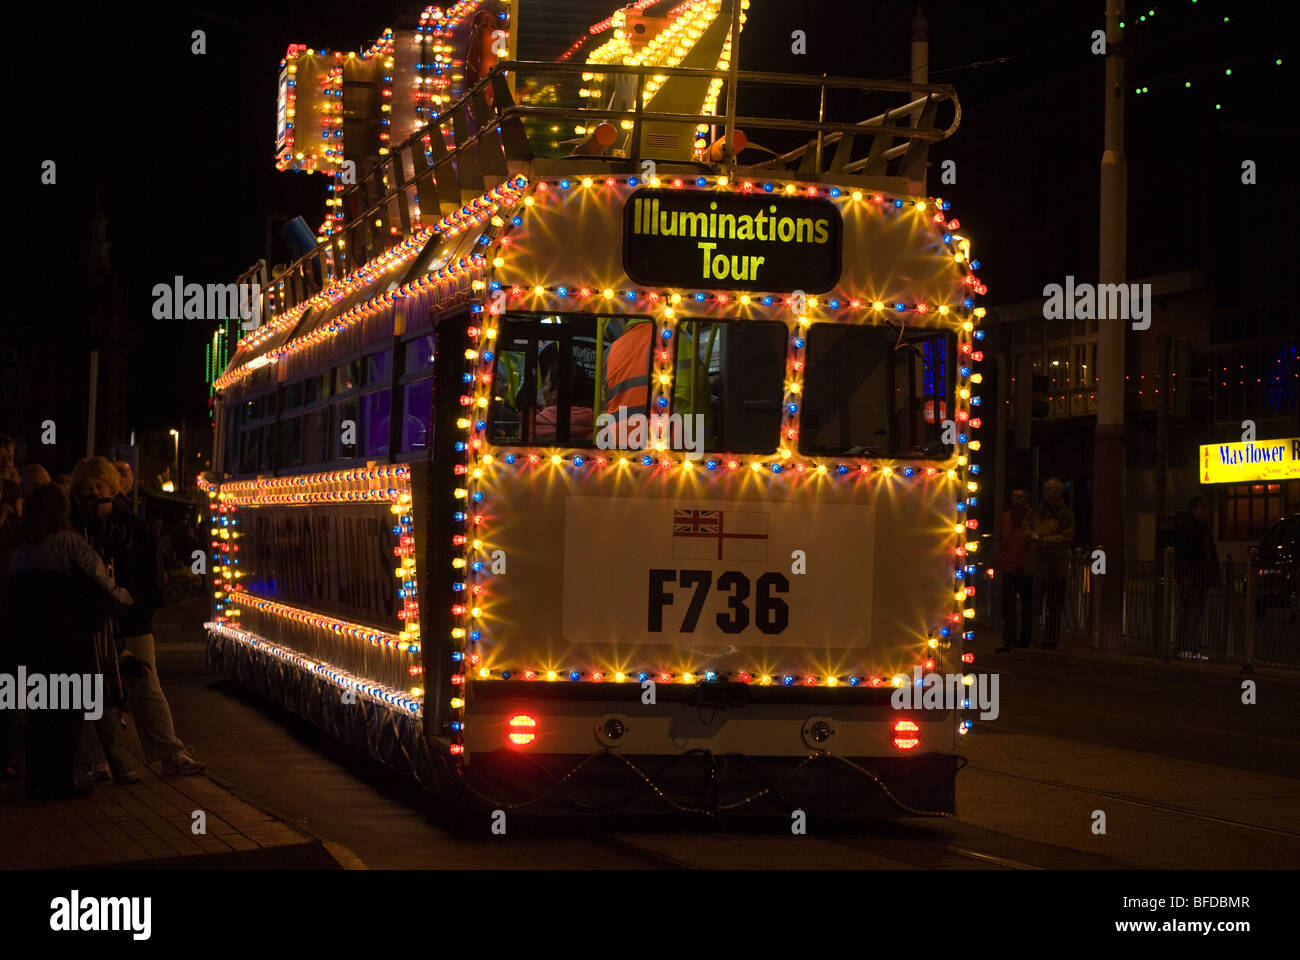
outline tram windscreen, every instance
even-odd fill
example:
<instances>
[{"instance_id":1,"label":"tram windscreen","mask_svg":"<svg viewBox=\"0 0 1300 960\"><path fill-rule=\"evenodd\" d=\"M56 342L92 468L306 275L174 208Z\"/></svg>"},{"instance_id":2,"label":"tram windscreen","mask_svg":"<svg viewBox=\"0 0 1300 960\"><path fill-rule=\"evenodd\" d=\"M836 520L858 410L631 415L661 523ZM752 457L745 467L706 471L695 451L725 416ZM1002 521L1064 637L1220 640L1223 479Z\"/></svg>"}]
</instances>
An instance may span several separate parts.
<instances>
[{"instance_id":1,"label":"tram windscreen","mask_svg":"<svg viewBox=\"0 0 1300 960\"><path fill-rule=\"evenodd\" d=\"M943 421L951 416L954 378L955 339L951 333L929 330L909 331L899 326L845 326L819 323L808 330L800 451L812 455L832 455L946 458L951 448L942 442Z\"/></svg>"},{"instance_id":2,"label":"tram windscreen","mask_svg":"<svg viewBox=\"0 0 1300 960\"><path fill-rule=\"evenodd\" d=\"M777 449L782 415L785 363L789 333L785 323L758 321L710 321L686 319L678 325L676 375L672 407L674 413L693 417L693 435L703 435L703 452L771 454Z\"/></svg>"},{"instance_id":3,"label":"tram windscreen","mask_svg":"<svg viewBox=\"0 0 1300 960\"><path fill-rule=\"evenodd\" d=\"M489 440L494 443L544 444L592 447L596 386L598 329L603 342L602 360L607 357L611 342L623 331L624 319L584 316L504 317L497 339Z\"/></svg>"}]
</instances>

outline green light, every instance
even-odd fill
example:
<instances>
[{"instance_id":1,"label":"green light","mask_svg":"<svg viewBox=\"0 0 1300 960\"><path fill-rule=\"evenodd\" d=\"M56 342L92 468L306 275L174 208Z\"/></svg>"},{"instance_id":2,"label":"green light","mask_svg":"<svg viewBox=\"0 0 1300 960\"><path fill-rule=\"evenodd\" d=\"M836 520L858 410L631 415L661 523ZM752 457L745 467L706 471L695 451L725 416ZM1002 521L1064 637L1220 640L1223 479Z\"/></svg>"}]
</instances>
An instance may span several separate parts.
<instances>
[{"instance_id":1,"label":"green light","mask_svg":"<svg viewBox=\"0 0 1300 960\"><path fill-rule=\"evenodd\" d=\"M1283 62L1281 58L1279 58L1275 61L1275 65L1281 66Z\"/></svg>"},{"instance_id":2,"label":"green light","mask_svg":"<svg viewBox=\"0 0 1300 960\"><path fill-rule=\"evenodd\" d=\"M1144 86L1142 89L1143 94L1144 93L1148 93L1149 92L1149 88Z\"/></svg>"},{"instance_id":3,"label":"green light","mask_svg":"<svg viewBox=\"0 0 1300 960\"><path fill-rule=\"evenodd\" d=\"M1216 104L1215 107L1216 110L1221 110L1221 104Z\"/></svg>"},{"instance_id":4,"label":"green light","mask_svg":"<svg viewBox=\"0 0 1300 960\"><path fill-rule=\"evenodd\" d=\"M1223 19L1223 23L1228 23L1230 19L1227 15Z\"/></svg>"},{"instance_id":5,"label":"green light","mask_svg":"<svg viewBox=\"0 0 1300 960\"><path fill-rule=\"evenodd\" d=\"M1225 70L1225 75L1227 76L1231 76L1232 72L1231 68L1229 68Z\"/></svg>"},{"instance_id":6,"label":"green light","mask_svg":"<svg viewBox=\"0 0 1300 960\"><path fill-rule=\"evenodd\" d=\"M1126 25L1122 20L1119 25L1120 29L1124 29Z\"/></svg>"},{"instance_id":7,"label":"green light","mask_svg":"<svg viewBox=\"0 0 1300 960\"><path fill-rule=\"evenodd\" d=\"M1191 86L1191 82L1189 81L1185 81L1185 88L1190 88Z\"/></svg>"},{"instance_id":8,"label":"green light","mask_svg":"<svg viewBox=\"0 0 1300 960\"><path fill-rule=\"evenodd\" d=\"M1145 22L1147 16L1143 15L1142 14L1139 18L1140 22Z\"/></svg>"},{"instance_id":9,"label":"green light","mask_svg":"<svg viewBox=\"0 0 1300 960\"><path fill-rule=\"evenodd\" d=\"M1154 9L1152 9L1148 11L1148 15L1154 17L1155 13Z\"/></svg>"}]
</instances>

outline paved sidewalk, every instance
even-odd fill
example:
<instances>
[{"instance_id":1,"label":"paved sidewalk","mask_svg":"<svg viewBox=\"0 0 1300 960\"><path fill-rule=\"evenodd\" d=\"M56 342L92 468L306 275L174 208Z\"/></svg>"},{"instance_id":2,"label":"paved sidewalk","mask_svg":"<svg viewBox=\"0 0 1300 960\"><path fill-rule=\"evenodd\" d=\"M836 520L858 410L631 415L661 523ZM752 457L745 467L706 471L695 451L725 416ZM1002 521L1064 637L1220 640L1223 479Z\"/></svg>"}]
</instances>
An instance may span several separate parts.
<instances>
[{"instance_id":1,"label":"paved sidewalk","mask_svg":"<svg viewBox=\"0 0 1300 960\"><path fill-rule=\"evenodd\" d=\"M100 784L90 798L59 802L27 803L22 780L0 783L0 869L51 869L75 867L216 869L285 868L339 869L360 864L346 849L327 844L242 799L206 775L162 777L146 765L132 728L124 731L124 744L135 757L135 768L143 778L137 785ZM206 813L206 834L193 834L194 811Z\"/></svg>"}]
</instances>

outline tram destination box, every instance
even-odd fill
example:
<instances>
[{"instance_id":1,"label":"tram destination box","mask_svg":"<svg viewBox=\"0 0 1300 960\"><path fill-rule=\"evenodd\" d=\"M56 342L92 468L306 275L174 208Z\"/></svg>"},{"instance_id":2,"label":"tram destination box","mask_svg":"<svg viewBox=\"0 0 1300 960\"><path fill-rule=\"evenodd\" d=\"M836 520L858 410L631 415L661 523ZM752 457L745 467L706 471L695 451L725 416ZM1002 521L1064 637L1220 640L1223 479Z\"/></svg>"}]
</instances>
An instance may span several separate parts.
<instances>
[{"instance_id":1,"label":"tram destination box","mask_svg":"<svg viewBox=\"0 0 1300 960\"><path fill-rule=\"evenodd\" d=\"M624 267L629 277L640 285L787 292L823 293L835 287L841 275L843 223L839 210L827 200L756 191L752 193L689 192L642 189L629 196L624 211Z\"/></svg>"}]
</instances>

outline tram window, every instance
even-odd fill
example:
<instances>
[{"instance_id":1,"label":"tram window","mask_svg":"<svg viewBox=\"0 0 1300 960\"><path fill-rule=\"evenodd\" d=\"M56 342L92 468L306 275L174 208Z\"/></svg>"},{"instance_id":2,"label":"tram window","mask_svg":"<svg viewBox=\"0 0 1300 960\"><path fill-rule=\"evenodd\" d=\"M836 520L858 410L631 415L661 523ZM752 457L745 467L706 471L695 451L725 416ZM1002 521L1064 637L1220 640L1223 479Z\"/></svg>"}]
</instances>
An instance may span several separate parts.
<instances>
[{"instance_id":1,"label":"tram window","mask_svg":"<svg viewBox=\"0 0 1300 960\"><path fill-rule=\"evenodd\" d=\"M319 400L328 398L331 394L332 371L309 378L305 383L304 402L309 405Z\"/></svg>"},{"instance_id":2,"label":"tram window","mask_svg":"<svg viewBox=\"0 0 1300 960\"><path fill-rule=\"evenodd\" d=\"M818 324L809 329L799 450L811 455L898 456L941 458L948 456L949 448L940 443L943 420L951 416L955 341L949 333L930 330L903 331L891 326L849 326Z\"/></svg>"},{"instance_id":3,"label":"tram window","mask_svg":"<svg viewBox=\"0 0 1300 960\"><path fill-rule=\"evenodd\" d=\"M360 360L353 360L349 362L339 365L335 370L334 394L337 395L353 389L359 383L360 365Z\"/></svg>"},{"instance_id":4,"label":"tram window","mask_svg":"<svg viewBox=\"0 0 1300 960\"><path fill-rule=\"evenodd\" d=\"M274 424L267 424L261 428L261 436L258 460L258 469L262 471L268 471L272 469L273 461Z\"/></svg>"},{"instance_id":5,"label":"tram window","mask_svg":"<svg viewBox=\"0 0 1300 960\"><path fill-rule=\"evenodd\" d=\"M426 379L409 384L405 387L403 409L405 413L403 424L402 451L407 452L426 449L429 441L429 429L432 401L432 380Z\"/></svg>"},{"instance_id":6,"label":"tram window","mask_svg":"<svg viewBox=\"0 0 1300 960\"><path fill-rule=\"evenodd\" d=\"M603 332L602 360L611 355L610 346L623 329L623 319L585 316L539 318L503 317L497 343L489 439L494 443L592 445L597 331ZM646 358L648 376L649 351L647 345Z\"/></svg>"},{"instance_id":7,"label":"tram window","mask_svg":"<svg viewBox=\"0 0 1300 960\"><path fill-rule=\"evenodd\" d=\"M259 458L260 429L255 427L251 428L246 427L241 431L239 465L241 472L251 472L257 469Z\"/></svg>"},{"instance_id":8,"label":"tram window","mask_svg":"<svg viewBox=\"0 0 1300 960\"><path fill-rule=\"evenodd\" d=\"M364 438L364 449L366 457L387 456L389 446L390 414L391 395L388 389L364 395L361 399L361 427Z\"/></svg>"},{"instance_id":9,"label":"tram window","mask_svg":"<svg viewBox=\"0 0 1300 960\"><path fill-rule=\"evenodd\" d=\"M369 355L366 359L366 370L365 383L368 385L381 382L385 382L390 379L392 370L392 350L388 349Z\"/></svg>"},{"instance_id":10,"label":"tram window","mask_svg":"<svg viewBox=\"0 0 1300 960\"><path fill-rule=\"evenodd\" d=\"M703 429L704 452L771 453L777 448L782 412L785 365L789 332L785 324L765 321L733 321L719 322L687 319L678 325L676 369L672 413L697 417L690 423L693 430ZM682 441L687 440L683 422Z\"/></svg>"},{"instance_id":11,"label":"tram window","mask_svg":"<svg viewBox=\"0 0 1300 960\"><path fill-rule=\"evenodd\" d=\"M358 398L353 397L334 405L333 436L332 442L337 445L339 459L355 459L360 443L359 428L357 424L358 414ZM350 444L344 443L344 422L351 422L351 437L354 441Z\"/></svg>"},{"instance_id":12,"label":"tram window","mask_svg":"<svg viewBox=\"0 0 1300 960\"><path fill-rule=\"evenodd\" d=\"M279 427L280 443L279 467L283 468L300 466L302 462L303 418L296 417L282 420Z\"/></svg>"},{"instance_id":13,"label":"tram window","mask_svg":"<svg viewBox=\"0 0 1300 960\"><path fill-rule=\"evenodd\" d=\"M433 366L435 338L434 334L427 334L409 342L406 347L407 351L406 360L406 370L409 372Z\"/></svg>"},{"instance_id":14,"label":"tram window","mask_svg":"<svg viewBox=\"0 0 1300 960\"><path fill-rule=\"evenodd\" d=\"M303 463L310 465L325 463L329 460L329 424L330 408L322 408L303 416L303 436L302 449Z\"/></svg>"},{"instance_id":15,"label":"tram window","mask_svg":"<svg viewBox=\"0 0 1300 960\"><path fill-rule=\"evenodd\" d=\"M283 409L293 409L302 406L304 397L304 384L300 382L286 386L283 395Z\"/></svg>"}]
</instances>

